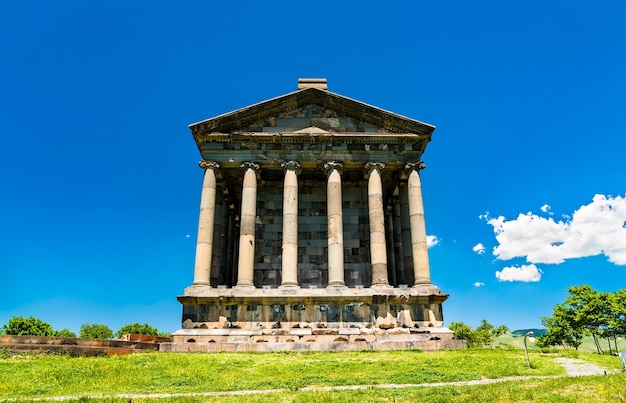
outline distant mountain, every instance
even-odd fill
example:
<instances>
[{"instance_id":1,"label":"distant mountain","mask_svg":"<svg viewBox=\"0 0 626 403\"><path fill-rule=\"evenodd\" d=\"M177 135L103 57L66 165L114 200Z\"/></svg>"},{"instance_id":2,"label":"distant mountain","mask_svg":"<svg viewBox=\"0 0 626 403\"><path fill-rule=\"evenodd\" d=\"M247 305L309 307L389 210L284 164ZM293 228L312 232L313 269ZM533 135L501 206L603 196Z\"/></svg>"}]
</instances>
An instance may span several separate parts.
<instances>
[{"instance_id":1,"label":"distant mountain","mask_svg":"<svg viewBox=\"0 0 626 403\"><path fill-rule=\"evenodd\" d=\"M534 337L539 337L544 335L547 333L547 329L521 329L517 330L511 331L512 337L522 337L531 330L534 334Z\"/></svg>"}]
</instances>

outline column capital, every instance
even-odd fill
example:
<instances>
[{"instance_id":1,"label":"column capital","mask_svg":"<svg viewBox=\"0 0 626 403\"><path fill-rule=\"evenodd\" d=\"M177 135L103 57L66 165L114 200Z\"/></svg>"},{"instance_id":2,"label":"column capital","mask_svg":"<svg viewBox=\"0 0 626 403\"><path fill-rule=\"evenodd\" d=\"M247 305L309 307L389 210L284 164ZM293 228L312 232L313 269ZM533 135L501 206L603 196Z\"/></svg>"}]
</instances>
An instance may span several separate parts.
<instances>
[{"instance_id":1,"label":"column capital","mask_svg":"<svg viewBox=\"0 0 626 403\"><path fill-rule=\"evenodd\" d=\"M220 164L218 162L205 160L200 160L198 166L199 164L199 167L205 170L208 169L216 170L216 169L220 168Z\"/></svg>"},{"instance_id":2,"label":"column capital","mask_svg":"<svg viewBox=\"0 0 626 403\"><path fill-rule=\"evenodd\" d=\"M327 175L333 170L337 170L341 175L343 172L343 164L339 162L335 161L330 161L325 163L324 164L324 168Z\"/></svg>"},{"instance_id":3,"label":"column capital","mask_svg":"<svg viewBox=\"0 0 626 403\"><path fill-rule=\"evenodd\" d=\"M405 165L405 170L407 170L409 172L413 170L415 170L419 171L426 168L426 164L422 161L420 160L416 162L410 162Z\"/></svg>"},{"instance_id":4,"label":"column capital","mask_svg":"<svg viewBox=\"0 0 626 403\"><path fill-rule=\"evenodd\" d=\"M380 162L367 162L364 166L365 169L369 171L373 169L384 169L386 165L384 163Z\"/></svg>"},{"instance_id":5,"label":"column capital","mask_svg":"<svg viewBox=\"0 0 626 403\"><path fill-rule=\"evenodd\" d=\"M250 168L256 171L257 171L261 168L260 167L257 163L251 162L245 162L241 164L241 168L245 170Z\"/></svg>"},{"instance_id":6,"label":"column capital","mask_svg":"<svg viewBox=\"0 0 626 403\"><path fill-rule=\"evenodd\" d=\"M370 173L374 170L380 171L385 168L386 164L379 162L366 162L364 166L366 178L368 177Z\"/></svg>"},{"instance_id":7,"label":"column capital","mask_svg":"<svg viewBox=\"0 0 626 403\"><path fill-rule=\"evenodd\" d=\"M286 161L281 163L281 167L286 171L289 170L293 170L298 174L300 173L301 169L301 168L300 164L296 161L290 160L291 161Z\"/></svg>"}]
</instances>

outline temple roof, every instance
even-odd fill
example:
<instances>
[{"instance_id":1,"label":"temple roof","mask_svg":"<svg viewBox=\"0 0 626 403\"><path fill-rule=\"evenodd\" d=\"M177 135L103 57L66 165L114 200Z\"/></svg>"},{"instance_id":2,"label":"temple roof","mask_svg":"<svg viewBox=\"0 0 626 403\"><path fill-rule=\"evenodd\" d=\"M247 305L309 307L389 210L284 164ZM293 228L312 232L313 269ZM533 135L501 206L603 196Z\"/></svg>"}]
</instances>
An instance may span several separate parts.
<instances>
[{"instance_id":1,"label":"temple roof","mask_svg":"<svg viewBox=\"0 0 626 403\"><path fill-rule=\"evenodd\" d=\"M252 161L262 166L257 175L264 182L282 181L284 177L283 161L297 161L300 165L299 181L310 184L326 183L325 161L338 161L343 165L342 180L347 183L364 181L366 173L363 168L369 161L386 164L382 174L384 197L388 198L392 195L399 179L404 175L406 164L418 162L430 140L435 127L328 91L325 79L300 79L297 91L189 125L203 160L219 162L220 167L218 175L225 185L235 204L240 200L243 177L241 173L242 163Z\"/></svg>"},{"instance_id":2,"label":"temple roof","mask_svg":"<svg viewBox=\"0 0 626 403\"><path fill-rule=\"evenodd\" d=\"M299 85L300 90L189 125L190 129L199 148L203 142L208 141L212 134L251 134L256 132L277 133L331 135L335 133L351 133L355 135L372 134L402 135L410 134L419 136L422 142L428 143L435 127L417 120L411 119L326 90L326 79L320 79L301 79Z\"/></svg>"}]
</instances>

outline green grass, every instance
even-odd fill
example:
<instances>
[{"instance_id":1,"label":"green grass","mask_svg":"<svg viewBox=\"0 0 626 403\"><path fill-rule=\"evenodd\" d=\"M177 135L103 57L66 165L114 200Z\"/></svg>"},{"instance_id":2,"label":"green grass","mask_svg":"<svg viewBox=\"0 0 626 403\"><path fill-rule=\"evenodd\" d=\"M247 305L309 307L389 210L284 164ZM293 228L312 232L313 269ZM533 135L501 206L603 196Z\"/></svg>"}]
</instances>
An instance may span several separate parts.
<instances>
[{"instance_id":1,"label":"green grass","mask_svg":"<svg viewBox=\"0 0 626 403\"><path fill-rule=\"evenodd\" d=\"M343 386L352 385L416 384L463 381L514 376L565 375L565 370L553 361L557 356L568 355L594 362L610 370L619 369L619 358L571 351L562 351L550 353L531 352L532 368L525 367L524 351L509 349L471 349L426 353L415 351L269 353L228 353L206 354L147 353L108 357L71 357L63 355L23 355L0 359L0 398L26 398L60 396L113 396L119 394L185 393L285 389L290 392L254 396L254 401L283 401L287 402L332 401L448 401L453 398L459 401L474 401L543 400L558 388L578 397L578 392L592 396L596 402L604 392L609 395L617 390L625 393L626 375L620 374L603 377L586 377L575 382L568 378L509 382L493 385L443 387L433 388L373 389L337 391L298 391L304 387ZM208 397L167 398L160 401L251 401L251 396L230 396ZM102 401L125 401L129 399L103 399ZM528 388L533 383L539 386Z\"/></svg>"}]
</instances>

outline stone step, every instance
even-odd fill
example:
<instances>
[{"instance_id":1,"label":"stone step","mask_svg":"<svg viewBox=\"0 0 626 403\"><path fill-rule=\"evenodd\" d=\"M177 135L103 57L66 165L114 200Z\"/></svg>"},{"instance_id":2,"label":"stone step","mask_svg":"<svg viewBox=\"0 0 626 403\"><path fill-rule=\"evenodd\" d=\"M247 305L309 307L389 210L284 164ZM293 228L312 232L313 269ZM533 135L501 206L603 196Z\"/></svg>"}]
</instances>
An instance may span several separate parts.
<instances>
[{"instance_id":1,"label":"stone step","mask_svg":"<svg viewBox=\"0 0 626 403\"><path fill-rule=\"evenodd\" d=\"M38 353L44 354L55 353L67 354L71 356L102 356L125 355L137 352L146 352L151 350L115 347L95 347L71 345L30 344L1 344L0 348L6 349L12 354L16 354L25 353L29 354Z\"/></svg>"},{"instance_id":2,"label":"stone step","mask_svg":"<svg viewBox=\"0 0 626 403\"><path fill-rule=\"evenodd\" d=\"M22 336L2 335L0 338L0 349L6 349L12 353L42 352L65 353L72 355L83 355L87 356L98 355L113 355L128 354L132 352L136 352L159 351L159 343L148 343L117 340L105 340L55 337L37 336Z\"/></svg>"}]
</instances>

